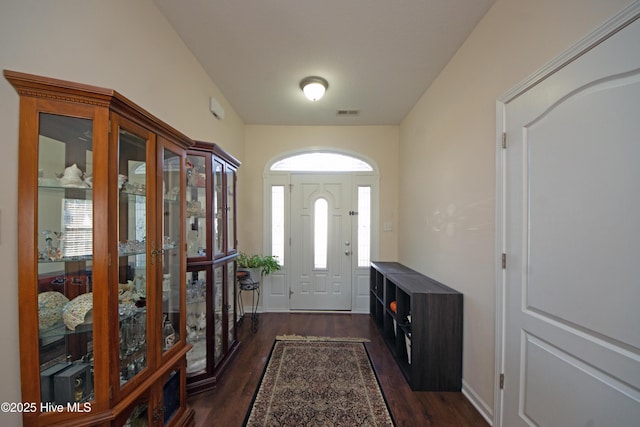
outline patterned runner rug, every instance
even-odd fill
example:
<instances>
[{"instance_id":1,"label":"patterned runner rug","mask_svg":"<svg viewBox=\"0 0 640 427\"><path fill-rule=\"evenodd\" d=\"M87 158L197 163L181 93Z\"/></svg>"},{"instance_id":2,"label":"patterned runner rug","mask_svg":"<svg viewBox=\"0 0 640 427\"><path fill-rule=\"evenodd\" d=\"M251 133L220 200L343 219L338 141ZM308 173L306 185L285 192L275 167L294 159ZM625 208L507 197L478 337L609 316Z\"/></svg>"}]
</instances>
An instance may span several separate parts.
<instances>
[{"instance_id":1,"label":"patterned runner rug","mask_svg":"<svg viewBox=\"0 0 640 427\"><path fill-rule=\"evenodd\" d=\"M363 340L348 338L335 338L286 336L276 340L252 405L245 419L245 426L395 426L364 345Z\"/></svg>"}]
</instances>

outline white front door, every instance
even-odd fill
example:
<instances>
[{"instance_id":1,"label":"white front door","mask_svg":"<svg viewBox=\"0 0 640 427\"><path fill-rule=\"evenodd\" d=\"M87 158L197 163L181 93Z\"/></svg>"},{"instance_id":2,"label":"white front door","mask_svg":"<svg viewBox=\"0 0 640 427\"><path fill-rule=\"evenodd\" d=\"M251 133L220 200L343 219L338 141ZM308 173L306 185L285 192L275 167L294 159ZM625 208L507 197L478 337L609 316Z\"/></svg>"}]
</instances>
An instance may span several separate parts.
<instances>
[{"instance_id":1,"label":"white front door","mask_svg":"<svg viewBox=\"0 0 640 427\"><path fill-rule=\"evenodd\" d=\"M640 20L635 22L566 64L546 78L506 102L505 116L507 145L504 155L504 247L506 266L503 286L504 298L504 384L501 422L502 426L637 426L640 418L640 150Z\"/></svg>"},{"instance_id":2,"label":"white front door","mask_svg":"<svg viewBox=\"0 0 640 427\"><path fill-rule=\"evenodd\" d=\"M295 310L351 310L352 295L351 282L352 243L351 220L353 210L351 206L352 193L351 176L346 174L291 174L291 242L290 309Z\"/></svg>"}]
</instances>

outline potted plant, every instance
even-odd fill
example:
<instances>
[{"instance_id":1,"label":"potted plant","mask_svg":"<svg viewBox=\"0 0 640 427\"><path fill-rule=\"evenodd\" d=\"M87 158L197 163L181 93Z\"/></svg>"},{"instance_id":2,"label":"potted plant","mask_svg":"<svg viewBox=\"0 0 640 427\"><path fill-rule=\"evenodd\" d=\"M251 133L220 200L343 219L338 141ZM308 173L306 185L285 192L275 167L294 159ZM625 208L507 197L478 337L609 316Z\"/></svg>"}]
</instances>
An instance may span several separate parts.
<instances>
[{"instance_id":1,"label":"potted plant","mask_svg":"<svg viewBox=\"0 0 640 427\"><path fill-rule=\"evenodd\" d=\"M266 255L262 256L257 254L251 255L241 252L240 252L237 259L238 267L242 269L249 269L254 277L254 280L260 280L262 276L267 275L274 271L280 270L280 265L278 262L276 257L271 255Z\"/></svg>"}]
</instances>

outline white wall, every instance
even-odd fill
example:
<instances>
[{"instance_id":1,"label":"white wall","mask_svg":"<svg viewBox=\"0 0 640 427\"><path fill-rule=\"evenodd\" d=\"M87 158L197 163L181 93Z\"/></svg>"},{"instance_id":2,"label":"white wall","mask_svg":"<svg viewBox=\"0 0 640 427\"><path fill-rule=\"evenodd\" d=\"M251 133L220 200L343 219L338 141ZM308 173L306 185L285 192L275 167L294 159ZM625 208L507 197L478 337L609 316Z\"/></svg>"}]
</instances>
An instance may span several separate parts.
<instances>
[{"instance_id":1,"label":"white wall","mask_svg":"<svg viewBox=\"0 0 640 427\"><path fill-rule=\"evenodd\" d=\"M3 0L0 4L0 68L74 81L114 89L191 138L215 142L240 159L243 153L244 125L214 84L150 0L62 0L48 1L26 0ZM0 291L0 311L3 321L0 335L3 349L0 353L0 402L21 402L18 339L17 231L18 123L18 95L4 78L0 78L0 123L3 164L0 170L0 262L3 279ZM209 111L209 96L215 96L227 112L223 121L216 120ZM0 425L21 425L21 416L0 413Z\"/></svg>"},{"instance_id":2,"label":"white wall","mask_svg":"<svg viewBox=\"0 0 640 427\"><path fill-rule=\"evenodd\" d=\"M400 127L400 216L399 257L400 261L464 293L464 325L463 384L465 391L488 418L492 418L494 383L494 328L496 268L495 235L496 99L630 3L630 0L497 0L437 79L424 94Z\"/></svg>"}]
</instances>

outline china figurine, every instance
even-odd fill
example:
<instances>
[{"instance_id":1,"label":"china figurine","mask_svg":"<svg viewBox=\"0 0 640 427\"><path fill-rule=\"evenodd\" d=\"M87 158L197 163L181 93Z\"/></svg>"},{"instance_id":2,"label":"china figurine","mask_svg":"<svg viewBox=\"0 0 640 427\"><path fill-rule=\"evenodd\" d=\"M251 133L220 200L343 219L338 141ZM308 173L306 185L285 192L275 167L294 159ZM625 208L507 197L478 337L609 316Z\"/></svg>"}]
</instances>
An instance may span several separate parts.
<instances>
[{"instance_id":1,"label":"china figurine","mask_svg":"<svg viewBox=\"0 0 640 427\"><path fill-rule=\"evenodd\" d=\"M64 187L87 187L83 180L83 173L78 167L76 163L66 168L60 180L60 184Z\"/></svg>"}]
</instances>

